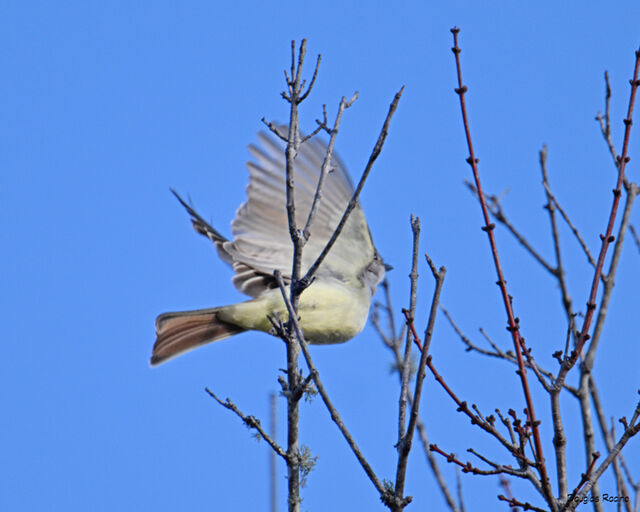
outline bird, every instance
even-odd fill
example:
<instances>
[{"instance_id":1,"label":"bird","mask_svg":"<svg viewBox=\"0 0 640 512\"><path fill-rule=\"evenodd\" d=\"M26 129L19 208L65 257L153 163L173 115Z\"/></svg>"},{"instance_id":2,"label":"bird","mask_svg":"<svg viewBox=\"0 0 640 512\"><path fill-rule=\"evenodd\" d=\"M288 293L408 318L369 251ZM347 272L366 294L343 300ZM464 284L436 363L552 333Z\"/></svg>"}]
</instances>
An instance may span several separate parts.
<instances>
[{"instance_id":1,"label":"bird","mask_svg":"<svg viewBox=\"0 0 640 512\"><path fill-rule=\"evenodd\" d=\"M175 191L171 190L190 216L195 231L212 241L220 258L232 267L235 274L232 281L236 289L252 298L240 303L204 309L164 313L158 316L155 323L156 339L150 360L151 366L156 366L195 348L251 330L274 334L269 316L275 314L288 320L287 310L274 274L277 269L287 285L291 281L293 254L286 207L285 153L283 144L271 134L258 132L258 145L250 144L249 151L254 160L248 162L249 178L247 201L239 207L231 224L233 240L228 239L210 225ZM316 271L313 281L300 295L298 313L305 340L312 344L332 344L346 342L362 331L366 322L372 298L390 266L384 263L375 247L361 204L357 202L334 245ZM322 187L315 215L301 259L302 276L310 268L336 229L354 192L354 187L344 164L334 153ZM294 161L294 197L297 224L305 222L310 212L328 145L317 137L306 139L298 135L302 141Z\"/></svg>"}]
</instances>

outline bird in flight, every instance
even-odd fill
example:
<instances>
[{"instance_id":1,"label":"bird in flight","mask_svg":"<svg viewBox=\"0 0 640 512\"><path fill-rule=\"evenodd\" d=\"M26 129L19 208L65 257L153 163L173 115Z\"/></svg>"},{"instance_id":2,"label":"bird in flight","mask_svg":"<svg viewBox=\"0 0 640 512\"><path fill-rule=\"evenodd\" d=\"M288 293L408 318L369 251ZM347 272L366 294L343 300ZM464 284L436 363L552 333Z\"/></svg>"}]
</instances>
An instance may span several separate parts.
<instances>
[{"instance_id":1,"label":"bird in flight","mask_svg":"<svg viewBox=\"0 0 640 512\"><path fill-rule=\"evenodd\" d=\"M293 259L293 245L290 237L286 206L285 155L282 144L272 136L262 132L258 134L259 144L248 146L254 161L247 163L250 177L247 189L248 200L240 206L231 225L233 240L227 239L202 218L191 206L172 190L189 214L195 230L212 241L221 259L231 266L235 274L232 281L236 288L250 297L248 301L230 305L197 310L165 313L158 316L155 324L157 337L150 360L152 367L202 345L227 338L247 330L272 331L269 315L277 314L284 319L288 318L287 310L273 272L278 269L286 283L290 283ZM357 202L337 240L315 273L313 282L300 294L298 312L305 339L311 344L328 344L345 342L359 333L366 323L372 296L389 266L384 264L375 247L361 206ZM301 270L303 276L315 261L335 231L354 192L353 185L345 167L335 154L323 183L308 241L302 252ZM315 138L302 142L294 161L294 194L297 223L306 221L311 209L327 148L326 144Z\"/></svg>"}]
</instances>

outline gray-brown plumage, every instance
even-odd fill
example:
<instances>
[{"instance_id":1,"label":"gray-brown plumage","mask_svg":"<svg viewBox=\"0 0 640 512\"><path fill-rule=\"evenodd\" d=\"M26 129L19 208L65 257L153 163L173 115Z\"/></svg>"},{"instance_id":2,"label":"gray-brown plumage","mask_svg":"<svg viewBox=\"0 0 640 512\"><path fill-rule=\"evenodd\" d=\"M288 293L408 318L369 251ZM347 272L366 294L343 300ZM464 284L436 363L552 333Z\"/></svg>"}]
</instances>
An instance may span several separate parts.
<instances>
[{"instance_id":1,"label":"gray-brown plumage","mask_svg":"<svg viewBox=\"0 0 640 512\"><path fill-rule=\"evenodd\" d=\"M235 273L233 284L253 300L233 305L195 311L168 313L159 316L156 321L156 341L150 363L155 365L206 343L220 340L249 329L268 332L271 327L266 315L276 312L286 319L286 310L273 276L274 270L279 270L286 282L290 281L293 253L285 206L285 158L282 145L271 136L259 133L260 146L250 146L250 153L256 161L247 163L251 177L247 189L248 200L238 210L232 224L233 241L228 240L210 225L174 192L177 198L189 213L195 230L213 242L222 260L231 265ZM342 233L316 273L314 282L301 294L299 312L305 336L310 343L336 343L348 340L361 330L366 320L371 298L384 274L384 266L374 246L362 209L358 204L351 213ZM326 176L316 214L302 258L302 273L308 269L323 249L338 224L353 193L353 186L344 166L335 155L332 161L332 171ZM302 144L295 160L294 171L296 213L297 223L304 223L310 211L327 146L315 138Z\"/></svg>"}]
</instances>

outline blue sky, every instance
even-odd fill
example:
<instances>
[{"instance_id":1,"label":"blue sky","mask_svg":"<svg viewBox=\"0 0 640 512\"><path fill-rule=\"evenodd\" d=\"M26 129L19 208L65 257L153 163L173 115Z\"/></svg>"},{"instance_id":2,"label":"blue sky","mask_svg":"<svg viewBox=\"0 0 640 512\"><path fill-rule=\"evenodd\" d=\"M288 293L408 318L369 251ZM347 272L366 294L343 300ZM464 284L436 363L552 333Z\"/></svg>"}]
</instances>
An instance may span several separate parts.
<instances>
[{"instance_id":1,"label":"blue sky","mask_svg":"<svg viewBox=\"0 0 640 512\"><path fill-rule=\"evenodd\" d=\"M1 312L4 353L0 363L3 455L0 467L0 507L4 510L266 510L268 502L268 446L256 442L236 417L213 402L203 391L205 385L266 422L269 394L277 390L276 377L285 360L282 343L262 334L247 334L201 349L155 369L148 368L155 316L163 311L207 307L243 299L230 283L231 273L204 239L196 235L168 187L190 196L198 210L224 233L245 195L247 144L253 142L262 118L285 121L287 109L280 97L292 39L308 38L308 56L324 55L318 83L302 111L302 127L312 128L324 102L333 115L341 95L361 94L345 116L336 148L355 177L362 170L395 91L406 85L388 140L361 198L378 250L396 269L389 275L396 308L407 305L411 212L422 218L422 248L448 270L442 300L466 333L480 342L478 328L483 327L505 348L510 342L477 204L462 183L470 177L456 96L450 27L459 25L472 129L486 190L507 193L503 203L511 218L550 259L552 251L536 153L547 143L552 187L595 253L608 213L615 172L593 116L603 107L603 70L611 72L614 141L620 145L635 50L640 42L640 4L626 0L606 7L596 2L475 3L377 2L306 2L287 7L259 2L4 2L0 8L0 98L0 174ZM369 326L356 339L342 346L313 348L315 362L344 419L380 477L393 479L398 388L387 351ZM611 418L632 414L639 382L637 332L631 324L637 310L640 252L630 243L626 246L595 371ZM304 492L303 509L384 509L319 400L302 406L301 439L320 458ZM551 355L563 342L566 327L556 285L503 230L496 231L509 286L527 341L545 367L556 368ZM432 350L437 366L462 396L490 413L495 407L522 409L524 401L512 367L465 352L443 317L438 318ZM431 377L427 377L422 411L433 442L464 457L469 445L509 464L499 447L460 416ZM444 505L417 445L410 461L407 493L415 496L411 511ZM567 229L561 231L574 304L585 304L592 273ZM468 510L496 509L497 478L463 476L463 490ZM570 488L585 468L576 403L566 397ZM552 459L549 407L545 395L535 389L548 460ZM423 330L433 283L423 264L418 319ZM627 462L640 469L640 441L628 445ZM516 496L540 504L524 483L511 481ZM631 157L640 145L640 133L633 127ZM449 483L456 481L453 467L441 461ZM280 468L280 504L284 511L284 468ZM631 179L640 180L634 158L628 168ZM616 492L610 478L602 482L602 492ZM631 219L640 227L637 208Z\"/></svg>"}]
</instances>

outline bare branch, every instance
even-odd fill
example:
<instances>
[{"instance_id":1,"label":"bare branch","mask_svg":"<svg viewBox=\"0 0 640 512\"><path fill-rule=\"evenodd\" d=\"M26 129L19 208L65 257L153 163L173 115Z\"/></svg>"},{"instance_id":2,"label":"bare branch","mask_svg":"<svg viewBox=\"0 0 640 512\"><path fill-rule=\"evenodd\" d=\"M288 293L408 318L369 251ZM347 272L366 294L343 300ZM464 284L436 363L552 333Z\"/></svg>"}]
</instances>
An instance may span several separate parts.
<instances>
[{"instance_id":1,"label":"bare branch","mask_svg":"<svg viewBox=\"0 0 640 512\"><path fill-rule=\"evenodd\" d=\"M404 357L402 362L401 381L401 390L399 402L398 435L398 447L401 447L401 442L405 433L405 423L409 380L410 378L411 348L413 339L412 333L409 329L407 332L404 350ZM415 218L412 213L410 221L413 236L412 267L409 275L410 281L409 314L411 318L415 318L415 312L417 296L418 270L419 237L420 231L420 222L419 218Z\"/></svg>"},{"instance_id":2,"label":"bare branch","mask_svg":"<svg viewBox=\"0 0 640 512\"><path fill-rule=\"evenodd\" d=\"M279 131L277 126L272 122L267 122L265 118L266 117L262 117L261 122L274 134L281 140L285 143L289 141L287 136L283 136Z\"/></svg>"},{"instance_id":3,"label":"bare branch","mask_svg":"<svg viewBox=\"0 0 640 512\"><path fill-rule=\"evenodd\" d=\"M509 220L504 212L499 198L495 195L491 195L483 193L485 200L487 203L488 210L495 220L504 225L507 229L535 260L552 275L555 275L556 270L531 244L517 229ZM476 197L479 198L477 189L475 185L466 179L464 182Z\"/></svg>"},{"instance_id":4,"label":"bare branch","mask_svg":"<svg viewBox=\"0 0 640 512\"><path fill-rule=\"evenodd\" d=\"M632 487L636 490L636 495L638 490L631 479L628 469L624 463L624 458L622 452L621 452L618 457L613 460L612 465L616 479L616 484L618 492L618 496L629 496L629 492L620 466L622 465L627 472L626 474ZM612 417L611 422L611 428L606 443L608 451L612 448L616 436L615 423ZM624 502L627 512L634 512L630 500Z\"/></svg>"},{"instance_id":5,"label":"bare branch","mask_svg":"<svg viewBox=\"0 0 640 512\"><path fill-rule=\"evenodd\" d=\"M547 510L534 506L527 502L522 502L513 497L512 498L508 498L503 495L498 495L497 497L500 501L504 501L508 503L512 507L520 507L525 510L531 510L535 512L547 512Z\"/></svg>"},{"instance_id":6,"label":"bare branch","mask_svg":"<svg viewBox=\"0 0 640 512\"><path fill-rule=\"evenodd\" d=\"M559 235L555 215L555 209L559 212L564 220L570 228L583 250L590 264L595 267L595 262L584 240L552 192L549 184L546 163L548 151L545 145L540 152L540 164L543 177L543 185L547 199L547 205L544 206L549 212L552 230L552 235L556 257L556 276L561 284L563 296L563 301L566 305L566 285L564 281L564 271L560 254ZM569 307L568 316L572 313ZM571 303L569 299L569 306Z\"/></svg>"},{"instance_id":7,"label":"bare branch","mask_svg":"<svg viewBox=\"0 0 640 512\"><path fill-rule=\"evenodd\" d=\"M498 358L511 363L517 365L517 360L512 351L505 352L494 343L484 330L480 327L480 331L491 346L493 350L484 349L471 341L459 328L448 311L444 307L440 306L440 308L456 333L462 342L466 347L465 351L472 351L490 357ZM551 384L556 376L551 371L541 368L535 361L530 352L524 353L527 357L526 366L532 369L545 389L549 392ZM564 382L564 388L577 398L578 389Z\"/></svg>"},{"instance_id":8,"label":"bare branch","mask_svg":"<svg viewBox=\"0 0 640 512\"><path fill-rule=\"evenodd\" d=\"M394 367L400 377L403 362L400 346L400 341L401 337L396 336L395 320L391 300L389 285L386 279L382 282L382 286L385 292L385 305L378 303L375 314L372 317L372 321L384 344L392 351L395 363ZM427 460L445 500L452 512L464 512L461 483L458 476L458 504L454 499L441 472L436 458L429 447L430 444L424 423L418 418L416 422L416 428L424 450ZM385 334L379 323L379 310L384 310L388 319L388 325L389 335ZM408 400L411 405L413 402L413 397L410 389L408 392Z\"/></svg>"},{"instance_id":9,"label":"bare branch","mask_svg":"<svg viewBox=\"0 0 640 512\"><path fill-rule=\"evenodd\" d=\"M470 473L476 475L494 475L502 473L502 469L482 470L472 465L469 461L465 463L461 461L452 453L447 453L439 448L436 444L432 443L430 446L431 450L443 456L447 459L447 462L455 464L460 467L463 473Z\"/></svg>"},{"instance_id":10,"label":"bare branch","mask_svg":"<svg viewBox=\"0 0 640 512\"><path fill-rule=\"evenodd\" d=\"M581 474L581 478L580 481L571 494L571 496L576 496L580 490L583 485L588 481L590 477L593 472L594 467L597 460L600 456L600 452L593 452L592 455L592 459L587 469L586 473Z\"/></svg>"},{"instance_id":11,"label":"bare branch","mask_svg":"<svg viewBox=\"0 0 640 512\"><path fill-rule=\"evenodd\" d=\"M627 113L627 117L624 119L625 131L622 150L618 162L618 178L613 194L613 200L605 234L601 236L602 244L593 278L583 325L577 340L576 347L571 357L564 361L558 374L557 382L561 385L570 369L576 364L584 346L590 337L589 332L596 305L596 297L606 254L610 244L614 241L613 231L624 180L626 164L630 159L628 155L629 143L636 92L640 83L638 77L640 69L640 50L637 50L636 55L633 77L631 81L631 91Z\"/></svg>"},{"instance_id":12,"label":"bare branch","mask_svg":"<svg viewBox=\"0 0 640 512\"><path fill-rule=\"evenodd\" d=\"M553 444L555 452L557 481L558 485L558 495L561 500L567 499L568 493L567 468L566 463L566 445L567 441L562 420L560 401L560 392L562 388L556 385L551 393L551 399L552 421L554 435L553 436Z\"/></svg>"},{"instance_id":13,"label":"bare branch","mask_svg":"<svg viewBox=\"0 0 640 512\"><path fill-rule=\"evenodd\" d=\"M282 96L290 103L288 132L286 140L285 157L286 211L289 232L293 247L293 253L290 292L290 302L294 313L289 315L289 321L286 327L281 322L278 326L280 335L286 344L287 364L287 394L287 456L288 508L289 512L298 512L300 507L300 494L301 478L305 478L299 447L299 401L304 393L307 383L301 383L301 376L298 370L299 345L294 339L292 325L297 316L300 291L298 285L302 260L302 251L306 240L298 229L296 221L296 212L294 194L294 161L301 143L299 129L299 105L308 95L316 78L320 61L319 55L310 87L304 92L304 83L301 78L306 50L306 40L302 38L296 63L295 41L291 41L291 61L290 74L285 73L287 81L288 95L283 92Z\"/></svg>"},{"instance_id":14,"label":"bare branch","mask_svg":"<svg viewBox=\"0 0 640 512\"><path fill-rule=\"evenodd\" d=\"M636 197L640 192L640 187L632 183L626 189L626 198L621 221L619 226L611 260L608 271L604 280L604 286L599 309L593 333L593 338L591 342L584 361L585 369L588 371L593 368L595 357L605 322L609 304L615 282L615 278L622 251L625 235L630 222L630 217L633 205Z\"/></svg>"},{"instance_id":15,"label":"bare branch","mask_svg":"<svg viewBox=\"0 0 640 512\"><path fill-rule=\"evenodd\" d=\"M520 337L522 349L526 359L526 367L532 369L535 375L542 386L547 392L551 392L552 387L547 381L543 375L544 371L539 368L533 356L531 348L527 348L525 344L525 337Z\"/></svg>"},{"instance_id":16,"label":"bare branch","mask_svg":"<svg viewBox=\"0 0 640 512\"><path fill-rule=\"evenodd\" d=\"M540 165L543 178L543 184L548 202L545 206L549 213L552 237L556 259L555 275L559 283L561 291L564 308L568 318L571 323L573 316L572 302L566 284L564 268L562 262L559 235L555 214L556 208L556 203L549 187L547 169L546 164L548 151L546 146L543 147L539 154ZM581 241L581 239L576 229L575 233ZM590 258L588 250L585 245L586 252ZM558 208L563 216L563 212Z\"/></svg>"},{"instance_id":17,"label":"bare branch","mask_svg":"<svg viewBox=\"0 0 640 512\"><path fill-rule=\"evenodd\" d=\"M322 187L324 180L330 169L335 142L344 111L349 105L345 97L341 98L333 128L330 132L330 138L322 165L321 170L316 189L307 220L302 232L305 241L309 240L311 226L315 217L318 204L322 196ZM314 134L318 132L323 126L319 125ZM313 135L304 138L303 142Z\"/></svg>"},{"instance_id":18,"label":"bare branch","mask_svg":"<svg viewBox=\"0 0 640 512\"><path fill-rule=\"evenodd\" d=\"M224 401L218 398L209 388L205 388L205 391L221 405L226 408L234 412L238 416L240 417L247 427L255 429L262 439L263 439L270 445L274 452L282 457L286 462L288 458L287 454L275 441L275 440L264 431L259 420L253 416L248 416L241 412L237 406L228 398Z\"/></svg>"},{"instance_id":19,"label":"bare branch","mask_svg":"<svg viewBox=\"0 0 640 512\"><path fill-rule=\"evenodd\" d=\"M568 215L562 207L557 199L553 194L549 192L549 197L555 207L561 215L563 219L569 227L583 250L587 259L591 266L595 267L596 265L595 261L588 248L584 240L580 234L578 230L574 225L570 219ZM544 187L548 189L548 184Z\"/></svg>"},{"instance_id":20,"label":"bare branch","mask_svg":"<svg viewBox=\"0 0 640 512\"><path fill-rule=\"evenodd\" d=\"M494 462L483 456L471 448L466 451L472 453L494 469L488 470L484 470L480 469L468 462L465 463L461 461L452 453L447 453L439 448L438 446L432 443L430 446L431 450L435 451L446 458L447 462L452 463L460 467L463 473L470 473L476 475L496 475L507 474L531 481L538 491L543 495L543 491L535 475L532 471L524 469L516 469L508 465L504 465Z\"/></svg>"},{"instance_id":21,"label":"bare branch","mask_svg":"<svg viewBox=\"0 0 640 512\"><path fill-rule=\"evenodd\" d=\"M462 401L451 389L447 384L442 376L438 373L433 364L431 356L427 356L427 365L440 385L444 388L447 393L458 406L457 412L461 412L468 416L472 424L478 426L498 440L516 459L522 466L535 466L536 462L530 460L526 457L522 447L510 442L495 428L494 421L491 421L492 416L484 420L477 414L471 412L466 401Z\"/></svg>"},{"instance_id":22,"label":"bare branch","mask_svg":"<svg viewBox=\"0 0 640 512\"><path fill-rule=\"evenodd\" d=\"M301 139L301 144L303 144L312 138L320 132L320 131L324 129L324 126L320 123L312 132L307 135L303 136ZM323 109L323 112L326 117L326 109ZM326 118L325 121L326 123Z\"/></svg>"},{"instance_id":23,"label":"bare branch","mask_svg":"<svg viewBox=\"0 0 640 512\"><path fill-rule=\"evenodd\" d=\"M279 271L275 271L274 276L278 284L289 315L290 321L293 326L295 335L304 356L317 389L330 413L332 419L336 424L348 443L359 462L383 499L392 499L396 496L389 496L389 493L377 476L364 456L350 433L344 424L338 412L331 401L320 379L319 373L314 365L296 313L286 292L285 284Z\"/></svg>"},{"instance_id":24,"label":"bare branch","mask_svg":"<svg viewBox=\"0 0 640 512\"><path fill-rule=\"evenodd\" d=\"M417 373L414 393L409 422L406 433L402 436L398 444L399 455L396 476L396 496L403 496L408 458L418 417L423 382L426 375L425 371L425 367L427 363L428 353L433 333L438 308L439 300L446 273L445 266L436 271L431 261L429 260L431 269L436 283L431 305L428 323L425 332L425 337ZM419 341L416 336L415 339L419 347ZM415 337L415 329L411 329L413 331ZM411 320L410 328L413 323Z\"/></svg>"},{"instance_id":25,"label":"bare branch","mask_svg":"<svg viewBox=\"0 0 640 512\"><path fill-rule=\"evenodd\" d=\"M306 91L300 96L299 101L303 101L307 98L311 91L315 83L318 73L321 60L321 56L322 55L318 54L316 64L313 75L311 81L308 86ZM300 68L302 67L300 64Z\"/></svg>"},{"instance_id":26,"label":"bare branch","mask_svg":"<svg viewBox=\"0 0 640 512\"><path fill-rule=\"evenodd\" d=\"M458 45L458 27L452 30L454 42L453 52L455 57L458 85L456 91L460 100L460 104L469 155L467 161L471 166L485 224L482 229L487 233L502 296L508 319L508 328L511 333L518 362L518 371L527 407L528 421L532 428L535 447L536 466L539 471L546 501L554 511L556 507L555 501L548 477L539 430L539 422L536 417L527 377L525 364L522 355L519 327L519 323L514 315L510 296L506 288L506 284L498 254L494 234L495 225L491 223L477 167L478 161L475 155L471 137L466 107L465 96L468 87L463 85L460 58L460 49Z\"/></svg>"},{"instance_id":27,"label":"bare branch","mask_svg":"<svg viewBox=\"0 0 640 512\"><path fill-rule=\"evenodd\" d=\"M593 471L585 483L581 492L567 502L561 512L574 510L576 507L592 488L594 483L599 479L601 475L618 455L622 449L630 439L640 431L640 422L638 422L640 415L640 403L639 401L632 417L631 422L621 421L625 425L625 429L620 439L609 453L605 459L600 465L597 470Z\"/></svg>"},{"instance_id":28,"label":"bare branch","mask_svg":"<svg viewBox=\"0 0 640 512\"><path fill-rule=\"evenodd\" d=\"M348 204L340 221L333 234L316 260L311 266L301 281L303 286L310 284L311 279L326 256L335 243L343 228L351 212L355 207L362 189L374 163L381 151L388 132L391 119L396 109L404 88L403 86L399 92L395 95L377 141L366 165L360 180L349 203Z\"/></svg>"},{"instance_id":29,"label":"bare branch","mask_svg":"<svg viewBox=\"0 0 640 512\"><path fill-rule=\"evenodd\" d=\"M466 352L474 351L487 356L505 359L508 359L507 355L496 346L492 344L494 350L492 351L482 348L474 344L460 329L457 325L448 311L442 306L439 307L460 339L466 347Z\"/></svg>"},{"instance_id":30,"label":"bare branch","mask_svg":"<svg viewBox=\"0 0 640 512\"><path fill-rule=\"evenodd\" d=\"M458 475L457 489L458 499L458 503L457 505L451 494L445 481L435 457L429 447L430 445L424 423L419 418L416 425L416 426L428 463L431 468L441 491L448 505L452 512L464 512L464 506L462 498L462 486Z\"/></svg>"}]
</instances>

